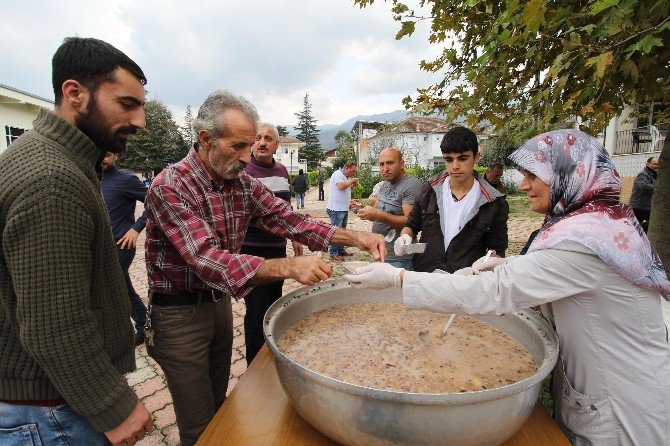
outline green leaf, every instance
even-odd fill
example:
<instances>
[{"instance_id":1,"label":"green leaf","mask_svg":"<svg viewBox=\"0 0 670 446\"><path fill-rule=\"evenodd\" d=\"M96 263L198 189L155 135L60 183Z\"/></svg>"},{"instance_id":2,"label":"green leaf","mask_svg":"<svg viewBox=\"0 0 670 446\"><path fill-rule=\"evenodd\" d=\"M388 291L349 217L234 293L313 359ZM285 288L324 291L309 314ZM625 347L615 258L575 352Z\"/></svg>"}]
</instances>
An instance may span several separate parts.
<instances>
[{"instance_id":1,"label":"green leaf","mask_svg":"<svg viewBox=\"0 0 670 446\"><path fill-rule=\"evenodd\" d=\"M547 73L547 77L550 78L556 77L563 69L564 65L563 61L567 54L568 53L562 52L555 58L548 72Z\"/></svg>"},{"instance_id":2,"label":"green leaf","mask_svg":"<svg viewBox=\"0 0 670 446\"><path fill-rule=\"evenodd\" d=\"M634 53L638 51L644 54L648 54L654 46L663 46L663 42L661 39L650 34L646 36L636 43L628 47L626 52L628 57Z\"/></svg>"},{"instance_id":3,"label":"green leaf","mask_svg":"<svg viewBox=\"0 0 670 446\"><path fill-rule=\"evenodd\" d=\"M596 79L602 79L607 66L611 65L613 60L613 53L610 51L600 55L596 57L596 71L595 73Z\"/></svg>"},{"instance_id":4,"label":"green leaf","mask_svg":"<svg viewBox=\"0 0 670 446\"><path fill-rule=\"evenodd\" d=\"M405 4L401 3L397 3L391 10L394 14L401 14L407 12L409 9Z\"/></svg>"},{"instance_id":5,"label":"green leaf","mask_svg":"<svg viewBox=\"0 0 670 446\"><path fill-rule=\"evenodd\" d=\"M544 22L545 0L530 0L524 7L520 19L530 33L534 33L538 31L540 26Z\"/></svg>"},{"instance_id":6,"label":"green leaf","mask_svg":"<svg viewBox=\"0 0 670 446\"><path fill-rule=\"evenodd\" d=\"M401 28L398 32L395 37L396 40L399 40L406 35L409 36L414 33L415 27L415 21L404 21L406 22L402 22L402 26Z\"/></svg>"},{"instance_id":7,"label":"green leaf","mask_svg":"<svg viewBox=\"0 0 670 446\"><path fill-rule=\"evenodd\" d=\"M592 6L590 10L590 15L596 15L605 10L606 9L610 8L619 4L619 0L597 0Z\"/></svg>"},{"instance_id":8,"label":"green leaf","mask_svg":"<svg viewBox=\"0 0 670 446\"><path fill-rule=\"evenodd\" d=\"M625 62L624 62L621 67L621 71L625 74L624 75L632 78L634 82L637 82L639 75L638 69L636 64L631 60L630 59Z\"/></svg>"}]
</instances>

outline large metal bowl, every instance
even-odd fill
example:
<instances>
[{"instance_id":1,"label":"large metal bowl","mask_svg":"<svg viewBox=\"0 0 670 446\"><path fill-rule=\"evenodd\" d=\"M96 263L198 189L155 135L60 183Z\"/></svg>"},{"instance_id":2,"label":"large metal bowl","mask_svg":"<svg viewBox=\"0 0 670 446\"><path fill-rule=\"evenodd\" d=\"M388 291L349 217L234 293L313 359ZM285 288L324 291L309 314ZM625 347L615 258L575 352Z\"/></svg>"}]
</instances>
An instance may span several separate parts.
<instances>
[{"instance_id":1,"label":"large metal bowl","mask_svg":"<svg viewBox=\"0 0 670 446\"><path fill-rule=\"evenodd\" d=\"M477 318L514 337L528 349L539 369L534 375L516 383L493 389L462 393L440 394L413 393L381 390L350 384L312 371L286 357L276 344L285 331L297 321L313 313L335 306L354 303L383 302L402 302L401 292L397 289L380 291L356 290L348 286L346 280L339 279L300 289L281 298L270 307L264 318L264 334L269 347L273 354L279 379L292 405L298 413L314 427L333 440L346 445L450 444L457 445L495 445L503 442L515 433L527 419L537 401L543 379L550 373L556 362L558 353L558 342L556 334L547 322L533 311L524 311L502 316L482 316Z\"/></svg>"}]
</instances>

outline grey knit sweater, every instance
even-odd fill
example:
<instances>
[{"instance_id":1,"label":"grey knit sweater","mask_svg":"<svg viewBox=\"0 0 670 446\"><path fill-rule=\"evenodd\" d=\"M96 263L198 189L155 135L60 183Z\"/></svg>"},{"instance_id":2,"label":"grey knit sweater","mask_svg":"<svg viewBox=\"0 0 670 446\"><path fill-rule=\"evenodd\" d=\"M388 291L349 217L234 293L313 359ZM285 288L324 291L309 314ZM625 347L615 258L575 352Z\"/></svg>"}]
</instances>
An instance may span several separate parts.
<instances>
[{"instance_id":1,"label":"grey knit sweater","mask_svg":"<svg viewBox=\"0 0 670 446\"><path fill-rule=\"evenodd\" d=\"M135 369L135 363L129 301L96 171L105 153L74 126L50 111L41 109L32 129L20 137L0 157L0 399L13 401L65 399L72 408L87 418L98 431L106 431L120 424L134 409L137 399L122 374Z\"/></svg>"}]
</instances>

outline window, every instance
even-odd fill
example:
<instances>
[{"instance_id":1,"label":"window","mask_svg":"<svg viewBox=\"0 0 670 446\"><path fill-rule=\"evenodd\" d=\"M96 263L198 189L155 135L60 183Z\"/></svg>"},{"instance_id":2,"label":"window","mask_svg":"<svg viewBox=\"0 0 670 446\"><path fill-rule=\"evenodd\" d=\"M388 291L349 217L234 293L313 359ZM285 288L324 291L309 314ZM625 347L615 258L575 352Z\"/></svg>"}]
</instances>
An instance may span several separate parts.
<instances>
[{"instance_id":1,"label":"window","mask_svg":"<svg viewBox=\"0 0 670 446\"><path fill-rule=\"evenodd\" d=\"M22 128L14 127L7 125L5 127L6 142L8 146L22 134L27 130Z\"/></svg>"}]
</instances>

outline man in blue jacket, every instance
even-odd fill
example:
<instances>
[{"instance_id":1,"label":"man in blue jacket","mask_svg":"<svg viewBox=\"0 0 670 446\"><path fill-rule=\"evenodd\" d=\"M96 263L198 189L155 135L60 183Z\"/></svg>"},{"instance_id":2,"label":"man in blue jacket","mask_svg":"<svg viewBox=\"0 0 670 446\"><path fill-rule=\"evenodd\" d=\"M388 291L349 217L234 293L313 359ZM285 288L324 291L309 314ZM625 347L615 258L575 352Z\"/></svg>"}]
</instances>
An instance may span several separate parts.
<instances>
[{"instance_id":1,"label":"man in blue jacket","mask_svg":"<svg viewBox=\"0 0 670 446\"><path fill-rule=\"evenodd\" d=\"M103 197L108 210L114 239L116 243L119 260L124 276L131 303L131 316L134 322L136 331L135 338L135 346L141 345L145 339L145 331L144 327L147 317L147 309L133 286L128 270L135 256L138 236L147 224L144 212L136 221L135 216L136 201L145 202L147 188L138 177L131 173L118 169L114 164L119 155L108 151L102 163L103 172L101 184Z\"/></svg>"}]
</instances>

